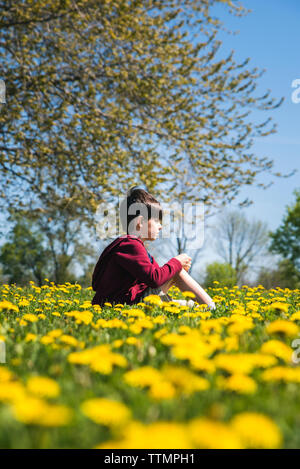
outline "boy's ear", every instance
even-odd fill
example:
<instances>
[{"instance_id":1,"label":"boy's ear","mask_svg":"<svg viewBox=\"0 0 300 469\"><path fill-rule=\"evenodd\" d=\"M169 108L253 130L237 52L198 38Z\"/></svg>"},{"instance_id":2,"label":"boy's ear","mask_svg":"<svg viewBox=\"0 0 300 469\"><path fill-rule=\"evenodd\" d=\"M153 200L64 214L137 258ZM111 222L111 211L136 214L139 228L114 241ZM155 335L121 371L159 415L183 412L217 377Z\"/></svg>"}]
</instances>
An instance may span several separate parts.
<instances>
[{"instance_id":1,"label":"boy's ear","mask_svg":"<svg viewBox=\"0 0 300 469\"><path fill-rule=\"evenodd\" d=\"M136 226L139 227L141 227L143 225L144 221L144 219L142 215L139 215L137 218Z\"/></svg>"}]
</instances>

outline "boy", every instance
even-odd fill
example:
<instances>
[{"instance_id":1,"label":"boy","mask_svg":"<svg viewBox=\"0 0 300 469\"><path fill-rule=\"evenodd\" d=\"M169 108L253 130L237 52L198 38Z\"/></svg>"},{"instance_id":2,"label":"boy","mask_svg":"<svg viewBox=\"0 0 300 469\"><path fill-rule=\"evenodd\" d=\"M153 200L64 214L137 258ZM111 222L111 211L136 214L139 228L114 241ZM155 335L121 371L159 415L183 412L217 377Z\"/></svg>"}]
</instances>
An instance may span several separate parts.
<instances>
[{"instance_id":1,"label":"boy","mask_svg":"<svg viewBox=\"0 0 300 469\"><path fill-rule=\"evenodd\" d=\"M128 234L117 238L104 249L95 267L92 278L92 287L96 293L91 303L101 305L105 302L127 304L135 304L143 300L145 296L152 294L160 295L164 301L174 301L192 306L194 301L174 300L166 293L173 284L183 291L192 291L199 303L206 303L212 310L216 306L211 298L193 278L187 272L191 264L191 258L185 254L181 254L170 259L167 263L160 267L147 250L144 244L146 240L155 241L161 229L162 209L158 201L151 194L135 186L127 192L127 196L121 204L121 211L120 216L123 227ZM139 215L137 215L135 208L139 208Z\"/></svg>"}]
</instances>

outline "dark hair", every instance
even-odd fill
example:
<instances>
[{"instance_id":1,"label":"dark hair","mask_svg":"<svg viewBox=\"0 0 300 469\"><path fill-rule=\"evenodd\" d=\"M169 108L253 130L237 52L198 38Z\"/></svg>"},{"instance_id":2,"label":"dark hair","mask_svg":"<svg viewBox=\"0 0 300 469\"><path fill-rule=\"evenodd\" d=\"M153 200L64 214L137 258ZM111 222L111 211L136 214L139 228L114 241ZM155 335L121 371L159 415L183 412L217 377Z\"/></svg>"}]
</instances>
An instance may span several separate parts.
<instances>
[{"instance_id":1,"label":"dark hair","mask_svg":"<svg viewBox=\"0 0 300 469\"><path fill-rule=\"evenodd\" d=\"M128 230L130 222L135 218L140 215L147 217L147 221L151 218L158 218L162 223L162 209L159 202L150 194L146 191L138 186L134 186L127 192L126 196L122 201L120 205L120 217L123 228L129 235ZM128 213L131 206L132 206L132 213Z\"/></svg>"}]
</instances>

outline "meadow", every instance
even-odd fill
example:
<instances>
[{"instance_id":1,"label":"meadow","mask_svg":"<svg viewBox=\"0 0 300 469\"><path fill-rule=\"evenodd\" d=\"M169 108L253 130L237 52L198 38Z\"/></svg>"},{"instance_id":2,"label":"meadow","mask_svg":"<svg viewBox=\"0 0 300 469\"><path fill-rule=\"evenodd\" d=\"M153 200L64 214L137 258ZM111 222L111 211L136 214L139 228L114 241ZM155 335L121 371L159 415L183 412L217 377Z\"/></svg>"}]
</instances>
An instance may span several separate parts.
<instances>
[{"instance_id":1,"label":"meadow","mask_svg":"<svg viewBox=\"0 0 300 469\"><path fill-rule=\"evenodd\" d=\"M252 288L248 287L220 288L217 282L207 291L216 303L216 311L208 311L205 304L189 307L161 301L160 297L152 294L136 305L91 306L92 288L83 289L77 284L56 285L46 279L40 288L32 282L28 287L5 285L0 286L0 340L2 344L2 362L0 366L0 448L98 448L102 449L133 448L169 449L205 448L300 448L300 327L300 290ZM173 298L192 298L193 294L172 287L169 292Z\"/></svg>"}]
</instances>

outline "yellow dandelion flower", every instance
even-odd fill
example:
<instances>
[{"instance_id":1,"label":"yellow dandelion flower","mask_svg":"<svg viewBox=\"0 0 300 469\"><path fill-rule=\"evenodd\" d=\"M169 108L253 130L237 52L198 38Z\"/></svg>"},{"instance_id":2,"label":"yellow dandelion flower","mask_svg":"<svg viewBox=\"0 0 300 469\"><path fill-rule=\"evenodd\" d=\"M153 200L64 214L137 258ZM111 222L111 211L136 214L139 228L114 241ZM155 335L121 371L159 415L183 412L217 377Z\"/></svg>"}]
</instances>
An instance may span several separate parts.
<instances>
[{"instance_id":1,"label":"yellow dandelion flower","mask_svg":"<svg viewBox=\"0 0 300 469\"><path fill-rule=\"evenodd\" d=\"M146 386L150 386L154 383L158 381L162 381L163 377L160 371L150 366L144 366L134 370L130 370L123 375L123 379L124 379L126 383L132 386L139 386L143 387Z\"/></svg>"},{"instance_id":2,"label":"yellow dandelion flower","mask_svg":"<svg viewBox=\"0 0 300 469\"><path fill-rule=\"evenodd\" d=\"M77 346L78 344L78 340L72 336L64 334L59 337L59 340L65 344L73 346Z\"/></svg>"},{"instance_id":3,"label":"yellow dandelion flower","mask_svg":"<svg viewBox=\"0 0 300 469\"><path fill-rule=\"evenodd\" d=\"M262 354L266 354L273 355L281 359L287 363L291 362L292 360L293 349L284 343L279 340L270 340L262 344L260 351Z\"/></svg>"},{"instance_id":4,"label":"yellow dandelion flower","mask_svg":"<svg viewBox=\"0 0 300 469\"><path fill-rule=\"evenodd\" d=\"M278 381L289 382L300 383L300 372L299 368L293 367L291 367L277 366L263 372L261 376L262 380L267 381L274 381L274 382Z\"/></svg>"},{"instance_id":5,"label":"yellow dandelion flower","mask_svg":"<svg viewBox=\"0 0 300 469\"><path fill-rule=\"evenodd\" d=\"M222 389L232 391L243 394L252 394L256 392L257 388L257 384L252 378L248 376L243 374L238 374L236 373L225 379L223 376L217 377L217 386Z\"/></svg>"},{"instance_id":6,"label":"yellow dandelion flower","mask_svg":"<svg viewBox=\"0 0 300 469\"><path fill-rule=\"evenodd\" d=\"M113 427L123 425L127 423L131 417L131 410L126 406L123 403L104 398L95 398L84 401L81 405L80 408L83 414L95 422L95 423Z\"/></svg>"},{"instance_id":7,"label":"yellow dandelion flower","mask_svg":"<svg viewBox=\"0 0 300 469\"><path fill-rule=\"evenodd\" d=\"M237 432L227 424L204 417L196 418L190 421L187 426L188 432L196 448L203 449L243 449L244 446Z\"/></svg>"},{"instance_id":8,"label":"yellow dandelion flower","mask_svg":"<svg viewBox=\"0 0 300 469\"><path fill-rule=\"evenodd\" d=\"M266 330L267 334L272 334L277 333L289 336L289 337L293 337L297 335L299 331L299 327L293 322L287 320L283 320L279 319L272 322L266 327Z\"/></svg>"},{"instance_id":9,"label":"yellow dandelion flower","mask_svg":"<svg viewBox=\"0 0 300 469\"><path fill-rule=\"evenodd\" d=\"M252 361L255 367L265 368L273 366L277 363L277 358L273 356L256 352L258 353L253 353L252 357Z\"/></svg>"},{"instance_id":10,"label":"yellow dandelion flower","mask_svg":"<svg viewBox=\"0 0 300 469\"><path fill-rule=\"evenodd\" d=\"M244 333L246 331L250 330L254 328L254 324L253 324L252 320L244 320L246 319L245 317L243 321L238 321L233 324L230 325L227 329L228 334L231 335L236 335L234 334L240 335Z\"/></svg>"},{"instance_id":11,"label":"yellow dandelion flower","mask_svg":"<svg viewBox=\"0 0 300 469\"><path fill-rule=\"evenodd\" d=\"M12 380L14 377L13 373L7 368L3 366L0 366L0 383L6 382Z\"/></svg>"},{"instance_id":12,"label":"yellow dandelion flower","mask_svg":"<svg viewBox=\"0 0 300 469\"><path fill-rule=\"evenodd\" d=\"M160 315L159 315L155 317L154 316L152 320L153 324L164 324L166 321L165 317Z\"/></svg>"},{"instance_id":13,"label":"yellow dandelion flower","mask_svg":"<svg viewBox=\"0 0 300 469\"><path fill-rule=\"evenodd\" d=\"M292 314L289 318L289 319L293 321L297 321L300 320L300 311L296 311L296 312Z\"/></svg>"},{"instance_id":14,"label":"yellow dandelion flower","mask_svg":"<svg viewBox=\"0 0 300 469\"><path fill-rule=\"evenodd\" d=\"M102 318L101 318L97 320L95 327L98 328L112 328L127 329L128 327L123 321L117 318L115 318L110 320L106 320Z\"/></svg>"},{"instance_id":15,"label":"yellow dandelion flower","mask_svg":"<svg viewBox=\"0 0 300 469\"><path fill-rule=\"evenodd\" d=\"M22 299L18 304L18 306L29 306L30 304L30 302L28 300L24 299Z\"/></svg>"},{"instance_id":16,"label":"yellow dandelion flower","mask_svg":"<svg viewBox=\"0 0 300 469\"><path fill-rule=\"evenodd\" d=\"M43 336L40 340L40 344L41 343L45 345L48 345L53 343L54 342L54 338L46 335L47 336Z\"/></svg>"},{"instance_id":17,"label":"yellow dandelion flower","mask_svg":"<svg viewBox=\"0 0 300 469\"><path fill-rule=\"evenodd\" d=\"M87 325L91 323L93 319L93 313L89 311L73 311L64 313L66 316L74 317L76 319L76 323L79 324L83 323Z\"/></svg>"},{"instance_id":18,"label":"yellow dandelion flower","mask_svg":"<svg viewBox=\"0 0 300 469\"><path fill-rule=\"evenodd\" d=\"M239 335L236 334L236 335L229 337L225 337L224 342L224 348L226 352L237 351L239 348Z\"/></svg>"},{"instance_id":19,"label":"yellow dandelion flower","mask_svg":"<svg viewBox=\"0 0 300 469\"><path fill-rule=\"evenodd\" d=\"M101 359L101 357L105 357L109 355L110 355L110 346L107 344L103 345L102 345L91 348L84 351L78 352L74 352L69 354L67 359L70 363L79 364L89 364L94 360L98 358Z\"/></svg>"},{"instance_id":20,"label":"yellow dandelion flower","mask_svg":"<svg viewBox=\"0 0 300 469\"><path fill-rule=\"evenodd\" d=\"M36 340L37 336L37 335L31 333L27 333L27 335L25 337L25 342L31 342Z\"/></svg>"},{"instance_id":21,"label":"yellow dandelion flower","mask_svg":"<svg viewBox=\"0 0 300 469\"><path fill-rule=\"evenodd\" d=\"M153 305L162 305L162 300L160 296L158 295L149 295L145 297L144 296L143 302L152 304Z\"/></svg>"},{"instance_id":22,"label":"yellow dandelion flower","mask_svg":"<svg viewBox=\"0 0 300 469\"><path fill-rule=\"evenodd\" d=\"M232 374L238 373L239 374L246 374L251 372L254 367L253 360L251 354L235 353L237 354L224 354L222 353L217 355L214 359L214 363L217 368L220 368L225 370Z\"/></svg>"},{"instance_id":23,"label":"yellow dandelion flower","mask_svg":"<svg viewBox=\"0 0 300 469\"><path fill-rule=\"evenodd\" d=\"M18 306L15 305L8 301L5 300L0 302L0 311L4 310L11 311L19 312L19 310Z\"/></svg>"},{"instance_id":24,"label":"yellow dandelion flower","mask_svg":"<svg viewBox=\"0 0 300 469\"><path fill-rule=\"evenodd\" d=\"M163 374L164 378L171 382L179 391L186 394L190 394L197 391L201 391L209 389L209 384L208 380L198 376L194 373L187 369L180 366L166 365L162 368L161 373Z\"/></svg>"},{"instance_id":25,"label":"yellow dandelion flower","mask_svg":"<svg viewBox=\"0 0 300 469\"><path fill-rule=\"evenodd\" d=\"M130 332L134 334L140 334L142 332L143 328L142 329L141 325L136 324L132 324L129 328Z\"/></svg>"},{"instance_id":26,"label":"yellow dandelion flower","mask_svg":"<svg viewBox=\"0 0 300 469\"><path fill-rule=\"evenodd\" d=\"M73 415L73 410L66 406L62 405L56 405L52 404L52 405L47 404L47 408L44 414L40 416L40 417L37 423L42 426L51 427L63 426L67 425L71 422Z\"/></svg>"},{"instance_id":27,"label":"yellow dandelion flower","mask_svg":"<svg viewBox=\"0 0 300 469\"><path fill-rule=\"evenodd\" d=\"M249 373L256 367L265 367L272 366L276 363L276 359L270 357L266 358L263 354L253 353L243 353L227 354L221 353L214 358L214 362L217 368L220 368L225 370L232 374L245 374Z\"/></svg>"},{"instance_id":28,"label":"yellow dandelion flower","mask_svg":"<svg viewBox=\"0 0 300 469\"><path fill-rule=\"evenodd\" d=\"M16 381L3 381L5 382L0 382L0 402L13 402L23 397L26 393L24 386L20 383Z\"/></svg>"},{"instance_id":29,"label":"yellow dandelion flower","mask_svg":"<svg viewBox=\"0 0 300 469\"><path fill-rule=\"evenodd\" d=\"M230 422L230 426L238 433L246 448L259 449L273 449L280 448L282 443L282 436L278 427L269 417L259 413L251 412L242 412L233 417L233 418Z\"/></svg>"},{"instance_id":30,"label":"yellow dandelion flower","mask_svg":"<svg viewBox=\"0 0 300 469\"><path fill-rule=\"evenodd\" d=\"M29 392L39 397L57 397L60 393L60 388L57 382L50 378L42 376L31 376L27 381L27 388Z\"/></svg>"},{"instance_id":31,"label":"yellow dandelion flower","mask_svg":"<svg viewBox=\"0 0 300 469\"><path fill-rule=\"evenodd\" d=\"M195 356L190 359L190 363L192 367L196 370L197 370L209 373L214 373L216 368L212 360L199 356Z\"/></svg>"},{"instance_id":32,"label":"yellow dandelion flower","mask_svg":"<svg viewBox=\"0 0 300 469\"><path fill-rule=\"evenodd\" d=\"M153 334L154 338L158 339L164 335L168 333L168 329L165 327L163 327L163 328L157 331Z\"/></svg>"},{"instance_id":33,"label":"yellow dandelion flower","mask_svg":"<svg viewBox=\"0 0 300 469\"><path fill-rule=\"evenodd\" d=\"M123 310L122 310L126 315L134 317L139 317L144 318L145 316L145 314L143 310L142 309L132 308L133 309Z\"/></svg>"},{"instance_id":34,"label":"yellow dandelion flower","mask_svg":"<svg viewBox=\"0 0 300 469\"><path fill-rule=\"evenodd\" d=\"M34 314L29 313L22 315L22 319L33 323L33 322L37 322L38 321L38 317Z\"/></svg>"},{"instance_id":35,"label":"yellow dandelion flower","mask_svg":"<svg viewBox=\"0 0 300 469\"><path fill-rule=\"evenodd\" d=\"M287 313L289 308L289 304L278 301L276 302L272 302L270 306L269 305L268 310L277 310L282 311L286 313Z\"/></svg>"},{"instance_id":36,"label":"yellow dandelion flower","mask_svg":"<svg viewBox=\"0 0 300 469\"><path fill-rule=\"evenodd\" d=\"M151 398L157 400L171 399L175 397L176 395L176 390L174 386L169 381L165 380L161 380L156 382L151 385L148 393Z\"/></svg>"},{"instance_id":37,"label":"yellow dandelion flower","mask_svg":"<svg viewBox=\"0 0 300 469\"><path fill-rule=\"evenodd\" d=\"M41 415L45 413L46 405L43 400L37 398L29 397L25 399L19 399L14 402L12 409L13 414L16 419L24 423L28 424L32 424L37 422L41 416Z\"/></svg>"},{"instance_id":38,"label":"yellow dandelion flower","mask_svg":"<svg viewBox=\"0 0 300 469\"><path fill-rule=\"evenodd\" d=\"M89 365L92 370L103 374L107 374L111 373L114 365L123 367L127 367L127 359L122 355L112 352L109 345L102 345L81 352L77 352L69 354L67 359L70 363L79 364L84 364Z\"/></svg>"},{"instance_id":39,"label":"yellow dandelion flower","mask_svg":"<svg viewBox=\"0 0 300 469\"><path fill-rule=\"evenodd\" d=\"M131 421L122 429L123 437L119 440L106 442L99 445L95 448L102 449L110 448L137 449L190 449L194 447L190 439L185 425L178 423L161 421L146 425L136 421Z\"/></svg>"},{"instance_id":40,"label":"yellow dandelion flower","mask_svg":"<svg viewBox=\"0 0 300 469\"><path fill-rule=\"evenodd\" d=\"M193 292L189 291L183 291L182 294L184 297L192 298L196 298L196 296Z\"/></svg>"},{"instance_id":41,"label":"yellow dandelion flower","mask_svg":"<svg viewBox=\"0 0 300 469\"><path fill-rule=\"evenodd\" d=\"M116 348L120 348L123 345L124 341L125 340L119 339L116 340L111 343L112 347Z\"/></svg>"},{"instance_id":42,"label":"yellow dandelion flower","mask_svg":"<svg viewBox=\"0 0 300 469\"><path fill-rule=\"evenodd\" d=\"M182 310L182 308L175 306L164 306L164 311L169 312L175 314L179 314Z\"/></svg>"},{"instance_id":43,"label":"yellow dandelion flower","mask_svg":"<svg viewBox=\"0 0 300 469\"><path fill-rule=\"evenodd\" d=\"M202 333L205 334L209 334L213 331L219 334L223 329L223 324L217 319L209 319L206 321L201 322L200 327Z\"/></svg>"},{"instance_id":44,"label":"yellow dandelion flower","mask_svg":"<svg viewBox=\"0 0 300 469\"><path fill-rule=\"evenodd\" d=\"M129 337L125 340L125 344L126 343L130 345L134 345L137 346L141 345L141 341L135 337Z\"/></svg>"},{"instance_id":45,"label":"yellow dandelion flower","mask_svg":"<svg viewBox=\"0 0 300 469\"><path fill-rule=\"evenodd\" d=\"M50 337L56 338L60 337L63 333L64 332L60 329L54 329L50 331L49 331L47 335Z\"/></svg>"},{"instance_id":46,"label":"yellow dandelion flower","mask_svg":"<svg viewBox=\"0 0 300 469\"><path fill-rule=\"evenodd\" d=\"M14 416L17 420L27 424L34 424L36 425L53 427L66 425L70 422L73 413L72 410L62 405L50 405L41 399L34 397L28 397L18 400L12 403L11 408Z\"/></svg>"},{"instance_id":47,"label":"yellow dandelion flower","mask_svg":"<svg viewBox=\"0 0 300 469\"><path fill-rule=\"evenodd\" d=\"M109 373L111 373L112 369L113 364L114 365L122 367L126 367L128 363L126 358L122 355L117 353L113 353L111 352L110 354L104 357L99 359L99 358L95 359L91 362L90 367L93 371L97 371L104 374Z\"/></svg>"}]
</instances>

